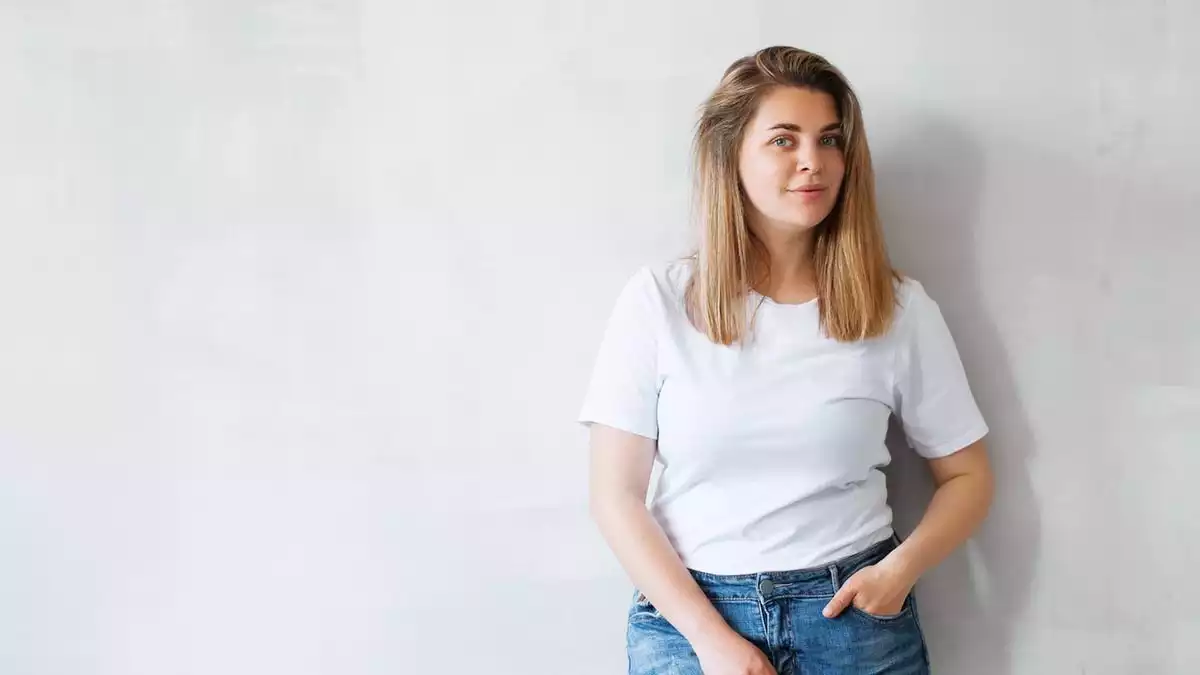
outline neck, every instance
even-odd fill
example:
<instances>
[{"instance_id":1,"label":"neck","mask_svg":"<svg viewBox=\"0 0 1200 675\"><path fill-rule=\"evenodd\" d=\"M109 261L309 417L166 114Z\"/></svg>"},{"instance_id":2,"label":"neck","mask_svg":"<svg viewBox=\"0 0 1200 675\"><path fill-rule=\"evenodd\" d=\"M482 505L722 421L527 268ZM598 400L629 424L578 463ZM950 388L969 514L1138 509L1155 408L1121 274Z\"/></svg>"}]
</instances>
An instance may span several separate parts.
<instances>
[{"instance_id":1,"label":"neck","mask_svg":"<svg viewBox=\"0 0 1200 675\"><path fill-rule=\"evenodd\" d=\"M761 294L781 303L796 304L806 302L816 297L816 287L815 270L812 259L812 229L798 233L788 232L782 228L763 227L754 228L754 232L765 248L767 259L759 261L755 275L754 289Z\"/></svg>"}]
</instances>

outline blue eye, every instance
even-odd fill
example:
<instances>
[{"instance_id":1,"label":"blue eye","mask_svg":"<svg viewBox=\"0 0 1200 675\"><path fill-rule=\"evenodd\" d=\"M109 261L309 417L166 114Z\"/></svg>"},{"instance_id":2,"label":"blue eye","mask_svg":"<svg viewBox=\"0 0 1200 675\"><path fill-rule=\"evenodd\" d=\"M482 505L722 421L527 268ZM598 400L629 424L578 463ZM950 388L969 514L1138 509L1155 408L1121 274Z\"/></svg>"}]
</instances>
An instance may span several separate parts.
<instances>
[{"instance_id":1,"label":"blue eye","mask_svg":"<svg viewBox=\"0 0 1200 675\"><path fill-rule=\"evenodd\" d=\"M827 147L839 147L842 143L842 136L834 134L822 137L821 144Z\"/></svg>"},{"instance_id":2,"label":"blue eye","mask_svg":"<svg viewBox=\"0 0 1200 675\"><path fill-rule=\"evenodd\" d=\"M792 140L787 137L777 137L770 142L777 147L790 147L792 144Z\"/></svg>"}]
</instances>

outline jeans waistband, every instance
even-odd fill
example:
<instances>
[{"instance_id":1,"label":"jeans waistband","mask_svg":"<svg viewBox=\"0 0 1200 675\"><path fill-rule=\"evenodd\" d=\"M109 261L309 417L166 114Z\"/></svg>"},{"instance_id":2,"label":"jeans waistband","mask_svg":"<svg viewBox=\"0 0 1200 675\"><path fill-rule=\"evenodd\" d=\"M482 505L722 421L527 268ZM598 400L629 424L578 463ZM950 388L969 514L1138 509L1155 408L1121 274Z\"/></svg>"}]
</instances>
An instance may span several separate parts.
<instances>
[{"instance_id":1,"label":"jeans waistband","mask_svg":"<svg viewBox=\"0 0 1200 675\"><path fill-rule=\"evenodd\" d=\"M778 571L736 575L720 575L690 570L692 576L709 597L714 599L737 600L741 599L759 601L772 598L793 597L826 597L834 594L843 582L858 570L881 560L899 545L899 539L894 534L860 552L821 566L796 570Z\"/></svg>"}]
</instances>

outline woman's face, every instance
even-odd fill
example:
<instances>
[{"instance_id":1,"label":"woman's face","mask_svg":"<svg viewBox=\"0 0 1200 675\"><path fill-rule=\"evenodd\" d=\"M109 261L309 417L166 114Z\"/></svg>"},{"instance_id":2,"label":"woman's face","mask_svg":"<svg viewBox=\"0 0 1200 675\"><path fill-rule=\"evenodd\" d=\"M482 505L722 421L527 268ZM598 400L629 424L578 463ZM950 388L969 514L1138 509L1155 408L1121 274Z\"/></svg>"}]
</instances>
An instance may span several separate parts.
<instances>
[{"instance_id":1,"label":"woman's face","mask_svg":"<svg viewBox=\"0 0 1200 675\"><path fill-rule=\"evenodd\" d=\"M811 89L780 85L764 97L746 130L740 150L739 175L747 200L751 223L787 234L801 234L816 226L830 214L836 202L845 171L844 144L835 100L829 94Z\"/></svg>"}]
</instances>

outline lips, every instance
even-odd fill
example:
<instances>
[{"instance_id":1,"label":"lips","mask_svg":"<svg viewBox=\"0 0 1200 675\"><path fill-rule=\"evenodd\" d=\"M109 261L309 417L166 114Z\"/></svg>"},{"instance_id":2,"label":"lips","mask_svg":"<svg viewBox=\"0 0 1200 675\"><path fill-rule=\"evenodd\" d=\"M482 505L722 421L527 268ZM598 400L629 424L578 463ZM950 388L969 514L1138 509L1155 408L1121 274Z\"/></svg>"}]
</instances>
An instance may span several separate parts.
<instances>
[{"instance_id":1,"label":"lips","mask_svg":"<svg viewBox=\"0 0 1200 675\"><path fill-rule=\"evenodd\" d=\"M814 203L823 199L826 191L826 187L817 185L805 185L792 190L788 190L789 193L794 195L801 203Z\"/></svg>"}]
</instances>

